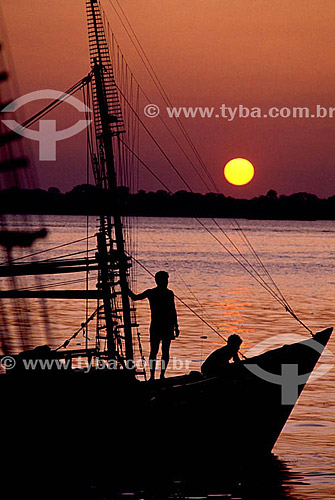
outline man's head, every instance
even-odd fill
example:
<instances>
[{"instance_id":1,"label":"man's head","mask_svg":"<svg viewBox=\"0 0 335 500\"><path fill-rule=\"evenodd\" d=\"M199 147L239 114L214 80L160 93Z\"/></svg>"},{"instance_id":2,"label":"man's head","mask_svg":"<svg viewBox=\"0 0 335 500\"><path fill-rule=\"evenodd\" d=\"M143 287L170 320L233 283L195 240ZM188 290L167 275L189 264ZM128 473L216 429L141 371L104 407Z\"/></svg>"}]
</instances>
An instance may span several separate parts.
<instances>
[{"instance_id":1,"label":"man's head","mask_svg":"<svg viewBox=\"0 0 335 500\"><path fill-rule=\"evenodd\" d=\"M167 272L163 271L158 271L155 275L155 280L158 287L162 288L167 287L168 283L169 276Z\"/></svg>"},{"instance_id":2,"label":"man's head","mask_svg":"<svg viewBox=\"0 0 335 500\"><path fill-rule=\"evenodd\" d=\"M228 337L228 341L227 341L229 346L234 348L239 349L239 348L243 341L242 340L240 336L236 334L233 334Z\"/></svg>"}]
</instances>

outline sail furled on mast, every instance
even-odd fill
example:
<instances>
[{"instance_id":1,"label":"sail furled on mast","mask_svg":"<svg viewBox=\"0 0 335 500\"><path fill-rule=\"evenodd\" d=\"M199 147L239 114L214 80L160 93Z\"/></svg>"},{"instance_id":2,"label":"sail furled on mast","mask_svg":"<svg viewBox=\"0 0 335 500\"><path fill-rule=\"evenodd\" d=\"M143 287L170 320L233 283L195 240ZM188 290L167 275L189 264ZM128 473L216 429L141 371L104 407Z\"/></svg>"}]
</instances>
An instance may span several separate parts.
<instances>
[{"instance_id":1,"label":"sail furled on mast","mask_svg":"<svg viewBox=\"0 0 335 500\"><path fill-rule=\"evenodd\" d=\"M108 44L105 33L99 2L92 0L88 0L86 4L87 13L90 59L90 63L92 70L97 63L103 71L103 90L108 110L110 130L113 136L125 131L123 121L121 108L118 91L116 85ZM93 78L92 86L93 102L95 123L95 127L97 135L102 134L102 126L97 93L96 81Z\"/></svg>"},{"instance_id":2,"label":"sail furled on mast","mask_svg":"<svg viewBox=\"0 0 335 500\"><path fill-rule=\"evenodd\" d=\"M88 27L88 32L90 59L90 64L93 72L96 63L100 67L102 72L101 77L108 116L109 128L113 137L114 163L118 186L124 186L135 192L138 188L138 175L139 165L138 161L131 151L138 153L139 145L139 123L134 110L138 112L139 108L139 85L129 67L112 31L108 20L98 0L87 0L86 4ZM92 104L94 112L94 125L97 137L101 136L102 132L101 118L97 93L96 79L92 78Z\"/></svg>"}]
</instances>

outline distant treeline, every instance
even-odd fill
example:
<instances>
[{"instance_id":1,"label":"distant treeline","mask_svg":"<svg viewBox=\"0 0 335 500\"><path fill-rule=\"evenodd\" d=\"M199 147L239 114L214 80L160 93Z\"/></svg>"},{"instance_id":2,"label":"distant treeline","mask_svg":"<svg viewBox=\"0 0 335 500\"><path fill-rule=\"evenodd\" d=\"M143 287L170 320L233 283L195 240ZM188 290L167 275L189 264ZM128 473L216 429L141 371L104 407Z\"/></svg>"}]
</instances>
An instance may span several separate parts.
<instances>
[{"instance_id":1,"label":"distant treeline","mask_svg":"<svg viewBox=\"0 0 335 500\"><path fill-rule=\"evenodd\" d=\"M335 196L324 199L320 199L315 195L303 192L290 195L278 195L273 189L266 194L249 200L245 199L237 199L220 194L210 193L205 195L183 191L179 191L173 194L160 190L156 192L146 192L142 190L135 194L130 193L126 187L119 187L117 197L121 215L185 217L214 217L223 218L228 217L258 219L289 219L296 220L335 219ZM48 190L36 189L31 190L15 188L0 191L0 213L96 215L103 213L113 213L113 206L115 201L109 192L100 189L94 186L85 184L77 186L63 195L58 188L49 188Z\"/></svg>"}]
</instances>

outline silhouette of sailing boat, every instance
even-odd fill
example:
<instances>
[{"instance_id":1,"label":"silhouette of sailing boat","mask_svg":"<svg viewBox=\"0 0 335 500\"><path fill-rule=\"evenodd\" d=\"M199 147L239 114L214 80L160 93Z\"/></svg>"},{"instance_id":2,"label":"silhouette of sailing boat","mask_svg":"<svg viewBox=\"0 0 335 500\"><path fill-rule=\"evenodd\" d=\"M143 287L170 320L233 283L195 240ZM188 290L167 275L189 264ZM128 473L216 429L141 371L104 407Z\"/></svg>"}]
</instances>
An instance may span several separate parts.
<instances>
[{"instance_id":1,"label":"silhouette of sailing boat","mask_svg":"<svg viewBox=\"0 0 335 500\"><path fill-rule=\"evenodd\" d=\"M126 138L122 104L130 104L129 100L116 83L99 0L86 0L87 9L91 68L90 73L68 91L69 95L86 88L87 102L94 107L94 135L91 139L93 173L97 187L113 193L112 215L101 214L96 238L97 250L94 256L87 258L76 257L29 263L16 263L9 257L8 264L0 266L0 277L81 272L98 272L96 290L24 290L14 288L0 291L0 299L96 299L97 306L78 331L84 329L90 321L96 321L96 338L83 349L67 349L71 339L66 340L56 351L42 345L16 354L10 351L6 330L2 334L3 357L11 357L16 367L8 366L7 373L0 377L2 395L10 410L5 419L6 427L11 428L12 416L25 410L25 425L34 430L33 436L39 436L39 446L43 448L41 422L56 423L61 435L75 421L71 439L92 451L93 444L88 445L87 423L96 428L105 420L105 439L112 443L118 454L107 457L117 470L124 461L138 467L134 450L143 449L143 435L149 450L143 453L146 463L154 463L156 458L152 451L159 437L160 461L181 468L202 456L206 463L217 460L214 450L221 450L222 461L247 456L270 453L332 333L332 328L313 334L312 338L268 351L261 355L227 366L222 377L205 378L199 371L149 384L144 370L134 369L134 339L138 336L135 309L128 298L128 283L133 258L128 250L117 195L117 169L120 163L129 161L130 155L141 161ZM46 235L43 230L35 233L9 231L4 229L0 234L0 244L9 250L31 245L35 239ZM34 371L26 368L34 360L49 361L50 370L37 364ZM76 368L76 361L84 359L92 366L90 370ZM45 113L45 109L23 124L27 128ZM99 363L114 364L111 370L99 370ZM213 422L219 418L223 433L218 434ZM103 410L98 412L94 402L103 402ZM53 362L62 360L64 367L61 371ZM14 137L2 135L3 144ZM60 103L56 101L47 107L52 108ZM18 165L11 163L14 170Z\"/></svg>"}]
</instances>

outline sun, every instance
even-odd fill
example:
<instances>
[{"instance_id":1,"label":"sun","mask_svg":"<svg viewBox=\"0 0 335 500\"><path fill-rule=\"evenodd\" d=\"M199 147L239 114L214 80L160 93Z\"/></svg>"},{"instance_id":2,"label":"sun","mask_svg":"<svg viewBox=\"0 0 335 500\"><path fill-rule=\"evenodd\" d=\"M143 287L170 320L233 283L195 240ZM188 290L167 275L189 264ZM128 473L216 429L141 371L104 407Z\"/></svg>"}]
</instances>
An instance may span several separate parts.
<instances>
[{"instance_id":1,"label":"sun","mask_svg":"<svg viewBox=\"0 0 335 500\"><path fill-rule=\"evenodd\" d=\"M246 184L250 182L254 176L254 168L252 164L249 160L242 158L236 158L231 160L225 165L224 170L224 176L228 182L234 185L241 186Z\"/></svg>"}]
</instances>

